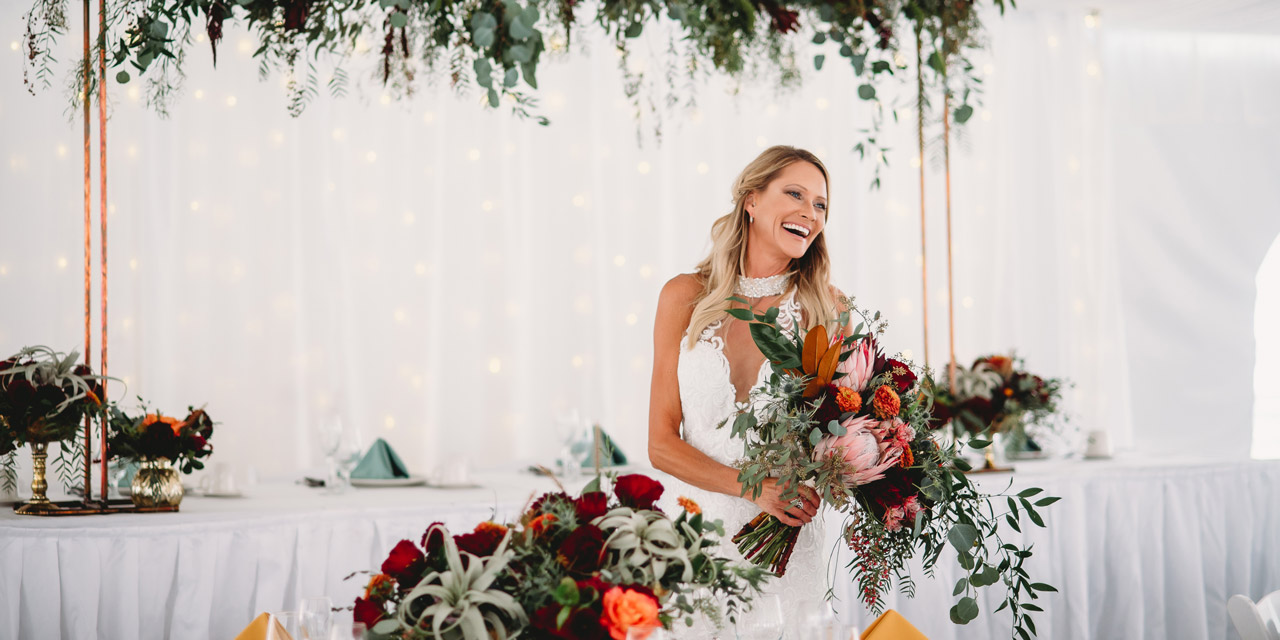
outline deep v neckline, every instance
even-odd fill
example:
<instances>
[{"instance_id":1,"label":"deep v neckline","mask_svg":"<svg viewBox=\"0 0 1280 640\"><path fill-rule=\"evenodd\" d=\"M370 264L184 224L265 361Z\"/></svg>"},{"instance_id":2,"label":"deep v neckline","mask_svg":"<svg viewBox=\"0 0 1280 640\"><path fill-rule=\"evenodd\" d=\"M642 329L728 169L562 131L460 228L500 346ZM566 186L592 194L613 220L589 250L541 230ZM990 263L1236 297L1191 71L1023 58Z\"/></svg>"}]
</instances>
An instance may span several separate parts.
<instances>
[{"instance_id":1,"label":"deep v neckline","mask_svg":"<svg viewBox=\"0 0 1280 640\"><path fill-rule=\"evenodd\" d=\"M733 380L731 367L728 359L725 355L722 348L717 348L713 347L723 364L731 397L735 404L746 402L750 397L750 391L760 384L763 375L770 362L767 357L763 361L757 371L757 375L754 382L747 392L747 397L742 399L738 399L738 390Z\"/></svg>"}]
</instances>

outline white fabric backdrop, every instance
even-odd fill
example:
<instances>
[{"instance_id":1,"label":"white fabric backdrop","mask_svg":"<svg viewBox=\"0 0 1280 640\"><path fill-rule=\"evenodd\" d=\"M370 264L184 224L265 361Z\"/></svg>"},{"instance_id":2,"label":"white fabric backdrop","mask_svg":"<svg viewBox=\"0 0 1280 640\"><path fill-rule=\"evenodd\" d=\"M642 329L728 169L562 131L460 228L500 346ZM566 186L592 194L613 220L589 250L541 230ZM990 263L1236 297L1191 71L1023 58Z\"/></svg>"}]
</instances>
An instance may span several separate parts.
<instances>
[{"instance_id":1,"label":"white fabric backdrop","mask_svg":"<svg viewBox=\"0 0 1280 640\"><path fill-rule=\"evenodd\" d=\"M415 469L467 454L479 464L548 458L556 452L553 419L571 407L606 426L634 458L644 456L652 314L658 289L668 277L691 268L706 250L709 223L726 209L731 178L763 145L786 143L812 148L833 170L831 239L837 285L893 319L888 343L922 356L914 134L906 124L886 132L894 168L880 193L867 193L868 169L850 151L868 115L847 69L831 63L795 94L775 95L759 84L729 96L726 82L700 89L697 105L667 119L663 144L636 145L636 128L609 45L584 35L574 42L592 53L546 64L540 76L549 129L481 110L439 87L405 103L380 100L376 84L360 98L319 98L298 120L287 117L279 77L259 84L245 33L230 32L216 74L200 46L193 49L184 95L164 122L115 84L111 130L111 373L128 381L128 391L173 412L204 402L220 422L215 457L285 474L318 461L307 436L316 419L333 412L392 442ZM1133 279L1121 271L1144 259L1116 235L1125 193L1114 188L1131 168L1106 133L1114 99L1112 57L1130 55L1083 21L1084 9L1043 7L991 18L991 55L978 60L987 81L987 99L957 145L955 201L957 354L960 360L1016 347L1036 372L1070 377L1078 384L1069 406L1080 427L1109 429L1121 447L1136 441L1130 421L1129 371L1149 358L1125 343L1168 303L1120 289ZM81 206L79 128L64 119L60 92L25 95L18 50L0 57L0 115L7 124L0 140L0 296L23 310L0 315L0 352L37 342L69 348L81 342ZM946 354L944 235L938 149L929 152L931 355L936 366ZM1201 391L1221 405L1249 406L1248 384L1204 374L1159 386L1192 402ZM1201 425L1144 411L1137 423L1147 433L1198 435ZM0 33L21 33L17 10L0 14ZM1221 453L1246 447L1247 435L1230 431ZM74 38L64 38L61 60L74 60ZM1202 279L1205 286L1241 275L1237 270Z\"/></svg>"}]
</instances>

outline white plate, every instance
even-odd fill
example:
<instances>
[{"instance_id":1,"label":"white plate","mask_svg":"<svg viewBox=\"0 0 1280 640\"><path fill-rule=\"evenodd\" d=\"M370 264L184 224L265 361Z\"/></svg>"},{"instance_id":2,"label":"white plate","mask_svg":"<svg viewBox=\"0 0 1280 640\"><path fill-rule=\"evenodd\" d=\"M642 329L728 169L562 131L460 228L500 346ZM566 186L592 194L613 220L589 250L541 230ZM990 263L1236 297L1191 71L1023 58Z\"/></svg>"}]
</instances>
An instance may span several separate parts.
<instances>
[{"instance_id":1,"label":"white plate","mask_svg":"<svg viewBox=\"0 0 1280 640\"><path fill-rule=\"evenodd\" d=\"M474 489L483 488L482 485L468 481L463 482L432 482L428 483L429 488L446 489Z\"/></svg>"},{"instance_id":2,"label":"white plate","mask_svg":"<svg viewBox=\"0 0 1280 640\"><path fill-rule=\"evenodd\" d=\"M244 493L240 491L220 492L207 491L200 495L205 497L220 498L238 498L243 497Z\"/></svg>"},{"instance_id":3,"label":"white plate","mask_svg":"<svg viewBox=\"0 0 1280 640\"><path fill-rule=\"evenodd\" d=\"M350 479L352 486L359 487L373 488L382 487L401 487L418 486L426 484L427 480L424 476L412 475L408 478L373 479L355 478Z\"/></svg>"}]
</instances>

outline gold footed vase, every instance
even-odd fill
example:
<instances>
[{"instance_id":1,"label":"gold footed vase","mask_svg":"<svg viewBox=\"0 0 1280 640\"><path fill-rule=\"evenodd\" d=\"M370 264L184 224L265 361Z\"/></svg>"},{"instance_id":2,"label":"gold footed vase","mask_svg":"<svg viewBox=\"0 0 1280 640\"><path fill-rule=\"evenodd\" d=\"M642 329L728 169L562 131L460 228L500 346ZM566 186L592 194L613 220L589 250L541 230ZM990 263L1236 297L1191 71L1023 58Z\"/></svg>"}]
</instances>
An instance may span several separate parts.
<instances>
[{"instance_id":1,"label":"gold footed vase","mask_svg":"<svg viewBox=\"0 0 1280 640\"><path fill-rule=\"evenodd\" d=\"M32 443L31 447L33 462L32 498L14 511L18 514L25 515L38 515L61 510L60 508L49 500L46 495L48 484L46 478L47 443Z\"/></svg>"},{"instance_id":2,"label":"gold footed vase","mask_svg":"<svg viewBox=\"0 0 1280 640\"><path fill-rule=\"evenodd\" d=\"M131 482L131 500L136 507L178 507L183 497L183 489L179 473L167 458L142 461Z\"/></svg>"}]
</instances>

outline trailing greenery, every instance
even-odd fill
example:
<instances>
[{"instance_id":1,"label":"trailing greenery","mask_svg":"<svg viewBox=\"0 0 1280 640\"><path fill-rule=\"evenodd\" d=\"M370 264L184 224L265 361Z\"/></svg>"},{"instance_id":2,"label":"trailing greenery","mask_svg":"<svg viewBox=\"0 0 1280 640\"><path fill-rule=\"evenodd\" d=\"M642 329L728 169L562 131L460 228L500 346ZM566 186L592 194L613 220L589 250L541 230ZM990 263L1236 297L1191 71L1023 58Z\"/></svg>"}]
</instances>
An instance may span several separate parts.
<instances>
[{"instance_id":1,"label":"trailing greenery","mask_svg":"<svg viewBox=\"0 0 1280 640\"><path fill-rule=\"evenodd\" d=\"M202 34L216 66L226 26L238 23L256 35L260 77L284 74L290 114L299 115L325 84L333 96L345 95L350 81L345 66L372 53L377 56L376 78L392 96L410 96L423 76L429 83L442 79L460 94L478 88L492 109L506 101L514 114L548 124L536 101L539 66L546 54L567 51L585 15L616 44L626 92L638 122L651 115L655 137L661 138L660 114L665 108L694 104L697 85L712 73L792 90L800 83L796 44L810 41L822 48L811 63L818 70L838 54L859 80L858 96L872 106L872 117L854 151L876 162L875 186L879 185L879 168L888 164L878 133L887 116L898 120L897 105L882 101L883 85L904 74L920 43L930 86L951 97L952 119L961 124L970 117L982 84L969 57L982 47L980 4L974 0L797 0L789 2L770 0L595 0L590 8L578 0L107 0L107 35L95 42L94 58L103 53L117 83L129 83L136 76L147 79L146 103L164 115L183 79L183 66L196 34ZM67 29L67 0L35 0L26 17L24 78L29 88L50 85L54 43ZM650 30L667 39L664 67L654 72L631 68L632 43ZM78 106L87 88L79 62L69 75L68 88L73 107ZM914 106L924 112L929 106L922 91ZM333 65L333 73L323 79L318 64ZM1002 14L1007 0L990 0Z\"/></svg>"}]
</instances>

